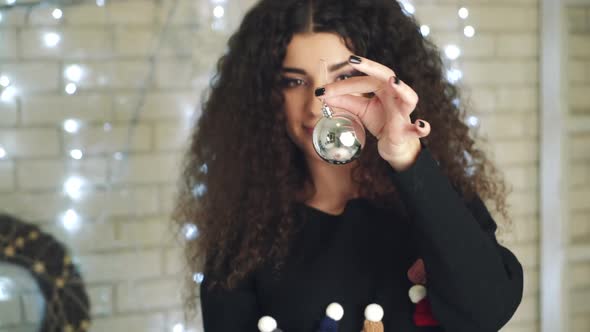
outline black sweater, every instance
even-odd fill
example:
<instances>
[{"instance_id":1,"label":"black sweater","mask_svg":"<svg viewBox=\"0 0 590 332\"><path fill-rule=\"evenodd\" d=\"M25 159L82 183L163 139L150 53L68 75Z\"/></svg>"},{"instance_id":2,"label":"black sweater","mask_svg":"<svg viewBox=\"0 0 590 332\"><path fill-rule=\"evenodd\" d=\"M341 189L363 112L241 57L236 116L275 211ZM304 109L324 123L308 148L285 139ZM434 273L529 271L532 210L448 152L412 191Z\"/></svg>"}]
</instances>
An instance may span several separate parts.
<instances>
[{"instance_id":1,"label":"black sweater","mask_svg":"<svg viewBox=\"0 0 590 332\"><path fill-rule=\"evenodd\" d=\"M339 332L358 332L362 329L365 307L371 303L379 303L384 309L383 323L386 332L434 331L473 332L497 331L509 321L521 301L523 288L523 271L520 263L510 251L498 243L495 237L496 223L479 197L466 203L441 171L424 144L416 161L409 169L399 172L391 168L390 177L400 194L403 207L381 210L363 198L349 200L342 215L332 215L300 203L297 212L311 218L299 232L282 273L278 276L268 267L260 268L232 291L207 290L208 278L206 274L200 288L200 297L205 332L257 331L257 320L264 315L272 316L284 332L301 332L316 331L328 305L333 302L339 302L344 308L344 316L340 322ZM418 257L423 259L427 276L428 297L434 318L440 323L436 327L417 327L413 319L415 304L410 301L408 291L413 284L408 278L407 271Z\"/></svg>"}]
</instances>

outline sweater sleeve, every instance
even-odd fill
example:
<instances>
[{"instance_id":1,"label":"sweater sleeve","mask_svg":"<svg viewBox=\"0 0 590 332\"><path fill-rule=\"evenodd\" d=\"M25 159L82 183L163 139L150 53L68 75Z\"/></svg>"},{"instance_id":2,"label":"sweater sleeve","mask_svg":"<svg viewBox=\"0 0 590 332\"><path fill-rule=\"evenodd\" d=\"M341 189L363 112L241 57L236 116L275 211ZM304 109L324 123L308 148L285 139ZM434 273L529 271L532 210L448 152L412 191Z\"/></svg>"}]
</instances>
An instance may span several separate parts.
<instances>
[{"instance_id":1,"label":"sweater sleeve","mask_svg":"<svg viewBox=\"0 0 590 332\"><path fill-rule=\"evenodd\" d=\"M447 331L497 331L509 321L519 305L522 298L523 286L523 271L520 262L509 250L498 243L495 236L496 224L485 205L477 195L470 202L465 202L440 169L427 147L422 143L422 148L414 164L409 168L400 172L391 169L390 175L413 221L413 227L418 239L417 247L423 260L428 279L427 283L428 295L434 316Z\"/></svg>"},{"instance_id":2,"label":"sweater sleeve","mask_svg":"<svg viewBox=\"0 0 590 332\"><path fill-rule=\"evenodd\" d=\"M253 332L258 331L257 324L259 317L258 307L254 285L254 281L250 278L245 279L236 287L230 290L224 290L219 288L209 289L210 278L206 276L200 286L200 301L204 332L216 332L239 331Z\"/></svg>"}]
</instances>

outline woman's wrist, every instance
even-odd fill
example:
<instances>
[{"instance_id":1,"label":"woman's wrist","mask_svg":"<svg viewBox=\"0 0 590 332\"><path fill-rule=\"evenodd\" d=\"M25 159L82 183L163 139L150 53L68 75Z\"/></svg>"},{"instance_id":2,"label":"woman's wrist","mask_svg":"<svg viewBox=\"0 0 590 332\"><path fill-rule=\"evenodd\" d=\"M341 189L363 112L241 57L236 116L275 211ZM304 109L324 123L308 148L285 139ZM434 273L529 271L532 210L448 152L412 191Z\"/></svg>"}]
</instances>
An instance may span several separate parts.
<instances>
[{"instance_id":1,"label":"woman's wrist","mask_svg":"<svg viewBox=\"0 0 590 332\"><path fill-rule=\"evenodd\" d=\"M408 146L406 150L398 155L398 156L387 161L394 169L395 171L400 172L405 170L411 167L415 162L421 150L421 141L417 138L407 143Z\"/></svg>"}]
</instances>

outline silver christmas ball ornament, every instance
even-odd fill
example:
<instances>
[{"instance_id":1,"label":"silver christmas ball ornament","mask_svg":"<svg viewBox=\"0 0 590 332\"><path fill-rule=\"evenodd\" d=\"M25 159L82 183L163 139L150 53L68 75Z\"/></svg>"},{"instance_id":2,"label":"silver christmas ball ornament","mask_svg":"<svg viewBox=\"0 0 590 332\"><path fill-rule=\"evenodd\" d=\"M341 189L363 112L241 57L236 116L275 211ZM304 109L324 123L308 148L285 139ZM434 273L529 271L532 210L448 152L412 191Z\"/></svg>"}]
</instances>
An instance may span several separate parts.
<instances>
[{"instance_id":1,"label":"silver christmas ball ornament","mask_svg":"<svg viewBox=\"0 0 590 332\"><path fill-rule=\"evenodd\" d=\"M366 136L364 127L358 117L348 112L344 112L334 113L327 104L323 104L322 111L323 116L314 127L312 138L314 149L322 159L332 164L346 164L358 158L365 143Z\"/></svg>"}]
</instances>

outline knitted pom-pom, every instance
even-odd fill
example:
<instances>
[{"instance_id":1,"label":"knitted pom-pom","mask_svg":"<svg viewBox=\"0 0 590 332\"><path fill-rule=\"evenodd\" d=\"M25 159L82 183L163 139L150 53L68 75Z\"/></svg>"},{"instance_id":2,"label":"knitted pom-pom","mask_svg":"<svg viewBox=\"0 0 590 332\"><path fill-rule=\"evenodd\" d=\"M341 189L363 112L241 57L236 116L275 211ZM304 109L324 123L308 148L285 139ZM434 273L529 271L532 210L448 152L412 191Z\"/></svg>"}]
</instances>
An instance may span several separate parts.
<instances>
[{"instance_id":1,"label":"knitted pom-pom","mask_svg":"<svg viewBox=\"0 0 590 332\"><path fill-rule=\"evenodd\" d=\"M269 316L264 316L258 320L258 329L262 332L273 332L276 328L277 330L277 323L274 318L273 318Z\"/></svg>"},{"instance_id":2,"label":"knitted pom-pom","mask_svg":"<svg viewBox=\"0 0 590 332\"><path fill-rule=\"evenodd\" d=\"M320 322L318 332L338 332L338 321L343 318L344 310L340 304L334 302L329 305L326 309L326 316Z\"/></svg>"},{"instance_id":3,"label":"knitted pom-pom","mask_svg":"<svg viewBox=\"0 0 590 332\"><path fill-rule=\"evenodd\" d=\"M364 314L365 314L366 321L367 320L373 322L380 322L382 319L384 314L383 310L381 306L377 304L371 304L366 307Z\"/></svg>"},{"instance_id":4,"label":"knitted pom-pom","mask_svg":"<svg viewBox=\"0 0 590 332\"><path fill-rule=\"evenodd\" d=\"M366 320L365 319L362 332L384 332L384 327L382 322L374 322Z\"/></svg>"},{"instance_id":5,"label":"knitted pom-pom","mask_svg":"<svg viewBox=\"0 0 590 332\"><path fill-rule=\"evenodd\" d=\"M343 307L339 304L335 302L329 305L326 310L326 316L327 316L336 321L340 321L342 319L344 312Z\"/></svg>"},{"instance_id":6,"label":"knitted pom-pom","mask_svg":"<svg viewBox=\"0 0 590 332\"><path fill-rule=\"evenodd\" d=\"M411 300L412 303L417 303L427 296L427 288L422 285L415 285L410 288L409 292L409 296Z\"/></svg>"},{"instance_id":7,"label":"knitted pom-pom","mask_svg":"<svg viewBox=\"0 0 590 332\"><path fill-rule=\"evenodd\" d=\"M431 307L430 303L427 297L423 299L416 304L415 311L413 317L416 326L435 326L440 325L434 316Z\"/></svg>"},{"instance_id":8,"label":"knitted pom-pom","mask_svg":"<svg viewBox=\"0 0 590 332\"><path fill-rule=\"evenodd\" d=\"M415 262L409 269L407 274L410 281L415 284L426 284L427 279L425 269L424 263L422 259L419 259L415 261Z\"/></svg>"},{"instance_id":9,"label":"knitted pom-pom","mask_svg":"<svg viewBox=\"0 0 590 332\"><path fill-rule=\"evenodd\" d=\"M384 332L384 327L381 321L384 314L383 309L380 305L376 304L371 304L366 307L365 312L365 319L363 327L363 332Z\"/></svg>"}]
</instances>

